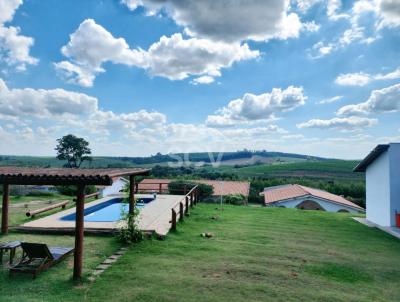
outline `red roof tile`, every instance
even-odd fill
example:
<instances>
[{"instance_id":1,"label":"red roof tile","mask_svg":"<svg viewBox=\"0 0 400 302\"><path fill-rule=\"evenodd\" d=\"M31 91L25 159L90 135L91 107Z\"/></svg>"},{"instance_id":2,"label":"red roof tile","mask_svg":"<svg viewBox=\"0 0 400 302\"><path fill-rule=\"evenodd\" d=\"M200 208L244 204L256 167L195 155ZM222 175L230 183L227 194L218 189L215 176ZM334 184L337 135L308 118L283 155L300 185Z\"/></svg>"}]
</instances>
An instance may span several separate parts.
<instances>
[{"instance_id":1,"label":"red roof tile","mask_svg":"<svg viewBox=\"0 0 400 302\"><path fill-rule=\"evenodd\" d=\"M229 181L207 180L187 180L192 182L199 183L207 184L213 186L214 190L213 196L214 195L218 196L222 195L241 194L247 196L249 195L250 183L242 181ZM138 190L159 191L159 184L162 183L162 190L167 189L170 182L175 180L167 179L143 179L138 185Z\"/></svg>"},{"instance_id":2,"label":"red roof tile","mask_svg":"<svg viewBox=\"0 0 400 302\"><path fill-rule=\"evenodd\" d=\"M321 190L299 185L294 184L285 185L266 188L262 194L264 195L265 204L269 204L303 196L309 196L309 195L324 199L332 202L349 206L355 208L360 209L364 209L359 206L340 196Z\"/></svg>"},{"instance_id":3,"label":"red roof tile","mask_svg":"<svg viewBox=\"0 0 400 302\"><path fill-rule=\"evenodd\" d=\"M77 184L109 185L111 185L114 177L133 175L148 175L150 170L149 169L135 168L116 169L112 168L108 169L88 169L52 168L15 167L7 166L5 167L0 167L0 183L35 185Z\"/></svg>"}]
</instances>

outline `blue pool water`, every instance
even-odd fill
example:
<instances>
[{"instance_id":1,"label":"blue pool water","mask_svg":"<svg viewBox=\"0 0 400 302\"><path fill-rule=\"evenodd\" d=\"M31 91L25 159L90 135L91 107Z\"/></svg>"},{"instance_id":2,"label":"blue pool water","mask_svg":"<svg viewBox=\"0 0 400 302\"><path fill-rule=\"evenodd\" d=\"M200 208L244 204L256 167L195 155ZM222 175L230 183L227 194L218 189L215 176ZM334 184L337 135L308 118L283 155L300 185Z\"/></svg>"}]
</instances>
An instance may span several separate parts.
<instances>
[{"instance_id":1,"label":"blue pool water","mask_svg":"<svg viewBox=\"0 0 400 302\"><path fill-rule=\"evenodd\" d=\"M84 209L84 221L89 222L113 222L117 221L121 219L121 214L128 212L129 205L125 203L122 203L122 198L115 198ZM136 208L141 209L147 204L154 200L153 198L142 198L138 200L137 199ZM76 216L74 212L61 218L61 220L66 221L75 221Z\"/></svg>"}]
</instances>

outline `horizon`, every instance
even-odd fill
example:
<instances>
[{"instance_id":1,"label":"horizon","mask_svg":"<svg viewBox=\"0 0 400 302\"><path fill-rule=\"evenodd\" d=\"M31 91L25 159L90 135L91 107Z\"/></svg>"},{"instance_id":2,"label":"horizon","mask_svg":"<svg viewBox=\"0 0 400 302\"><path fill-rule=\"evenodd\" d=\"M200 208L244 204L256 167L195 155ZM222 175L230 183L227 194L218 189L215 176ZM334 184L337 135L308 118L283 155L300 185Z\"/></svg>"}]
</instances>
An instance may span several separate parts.
<instances>
[{"instance_id":1,"label":"horizon","mask_svg":"<svg viewBox=\"0 0 400 302\"><path fill-rule=\"evenodd\" d=\"M156 153L231 152L246 149L300 154L328 158L357 160L363 158L378 144L400 141L400 15L393 0L342 1L338 0L279 0L237 2L189 1L184 6L178 1L133 0L73 1L3 0L0 6L0 153L4 156L55 156L56 139L70 132L89 141L95 157L146 157Z\"/></svg>"},{"instance_id":2,"label":"horizon","mask_svg":"<svg viewBox=\"0 0 400 302\"><path fill-rule=\"evenodd\" d=\"M356 161L360 161L364 158L353 158L347 159L331 157L326 157L315 155L304 154L296 153L290 153L272 150L271 151L265 150L252 150L249 152L262 152L264 151L268 153L284 153L290 155L311 156L309 157L320 158L326 160L339 160ZM234 151L227 151L223 152L215 151L200 152L180 153L159 153L163 156L173 155L186 154L200 154L207 153L210 157L212 153L213 154L217 154L234 153L245 151L246 150L238 150ZM103 155L91 154L90 156L93 158L148 158L153 157L157 155L157 153L152 154L145 156L121 156L115 155L117 156ZM25 154L21 155L9 154L0 154L0 157L8 157L6 156L15 157L22 157L45 158L56 158L56 154L52 155L29 155Z\"/></svg>"}]
</instances>

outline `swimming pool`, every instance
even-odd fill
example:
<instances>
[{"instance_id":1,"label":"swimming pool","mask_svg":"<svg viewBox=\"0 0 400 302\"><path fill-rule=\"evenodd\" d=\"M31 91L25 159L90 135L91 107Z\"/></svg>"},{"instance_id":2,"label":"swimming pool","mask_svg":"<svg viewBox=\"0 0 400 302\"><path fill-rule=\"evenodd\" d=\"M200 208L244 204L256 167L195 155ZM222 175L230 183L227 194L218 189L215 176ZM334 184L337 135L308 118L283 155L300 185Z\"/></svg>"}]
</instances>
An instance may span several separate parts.
<instances>
[{"instance_id":1,"label":"swimming pool","mask_svg":"<svg viewBox=\"0 0 400 302\"><path fill-rule=\"evenodd\" d=\"M84 221L89 222L115 222L122 219L121 218L122 213L128 212L129 206L127 203L123 203L123 198L115 198L84 209ZM137 200L136 208L140 209L155 199L152 197L144 197ZM76 217L76 213L73 213L60 218L60 220L65 221L75 221Z\"/></svg>"}]
</instances>

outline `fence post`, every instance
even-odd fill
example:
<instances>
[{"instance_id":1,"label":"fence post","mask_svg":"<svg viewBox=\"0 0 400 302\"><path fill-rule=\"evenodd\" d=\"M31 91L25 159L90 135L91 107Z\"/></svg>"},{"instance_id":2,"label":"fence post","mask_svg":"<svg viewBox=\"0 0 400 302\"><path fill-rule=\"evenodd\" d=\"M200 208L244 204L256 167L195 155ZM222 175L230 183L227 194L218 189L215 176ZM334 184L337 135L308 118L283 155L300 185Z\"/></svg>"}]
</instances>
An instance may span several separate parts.
<instances>
[{"instance_id":1,"label":"fence post","mask_svg":"<svg viewBox=\"0 0 400 302\"><path fill-rule=\"evenodd\" d=\"M194 202L191 194L190 196L190 207L194 208L192 207L194 207ZM189 196L186 197L189 199Z\"/></svg>"},{"instance_id":2,"label":"fence post","mask_svg":"<svg viewBox=\"0 0 400 302\"><path fill-rule=\"evenodd\" d=\"M159 183L159 194L162 194L162 183Z\"/></svg>"},{"instance_id":3,"label":"fence post","mask_svg":"<svg viewBox=\"0 0 400 302\"><path fill-rule=\"evenodd\" d=\"M189 198L187 195L185 198L185 214L188 215L189 213Z\"/></svg>"},{"instance_id":4,"label":"fence post","mask_svg":"<svg viewBox=\"0 0 400 302\"><path fill-rule=\"evenodd\" d=\"M176 229L177 217L176 212L173 208L172 210L171 226L171 230L175 231Z\"/></svg>"},{"instance_id":5,"label":"fence post","mask_svg":"<svg viewBox=\"0 0 400 302\"><path fill-rule=\"evenodd\" d=\"M179 213L180 215L179 220L182 221L183 221L184 217L184 207L182 202L180 202L179 205Z\"/></svg>"}]
</instances>

